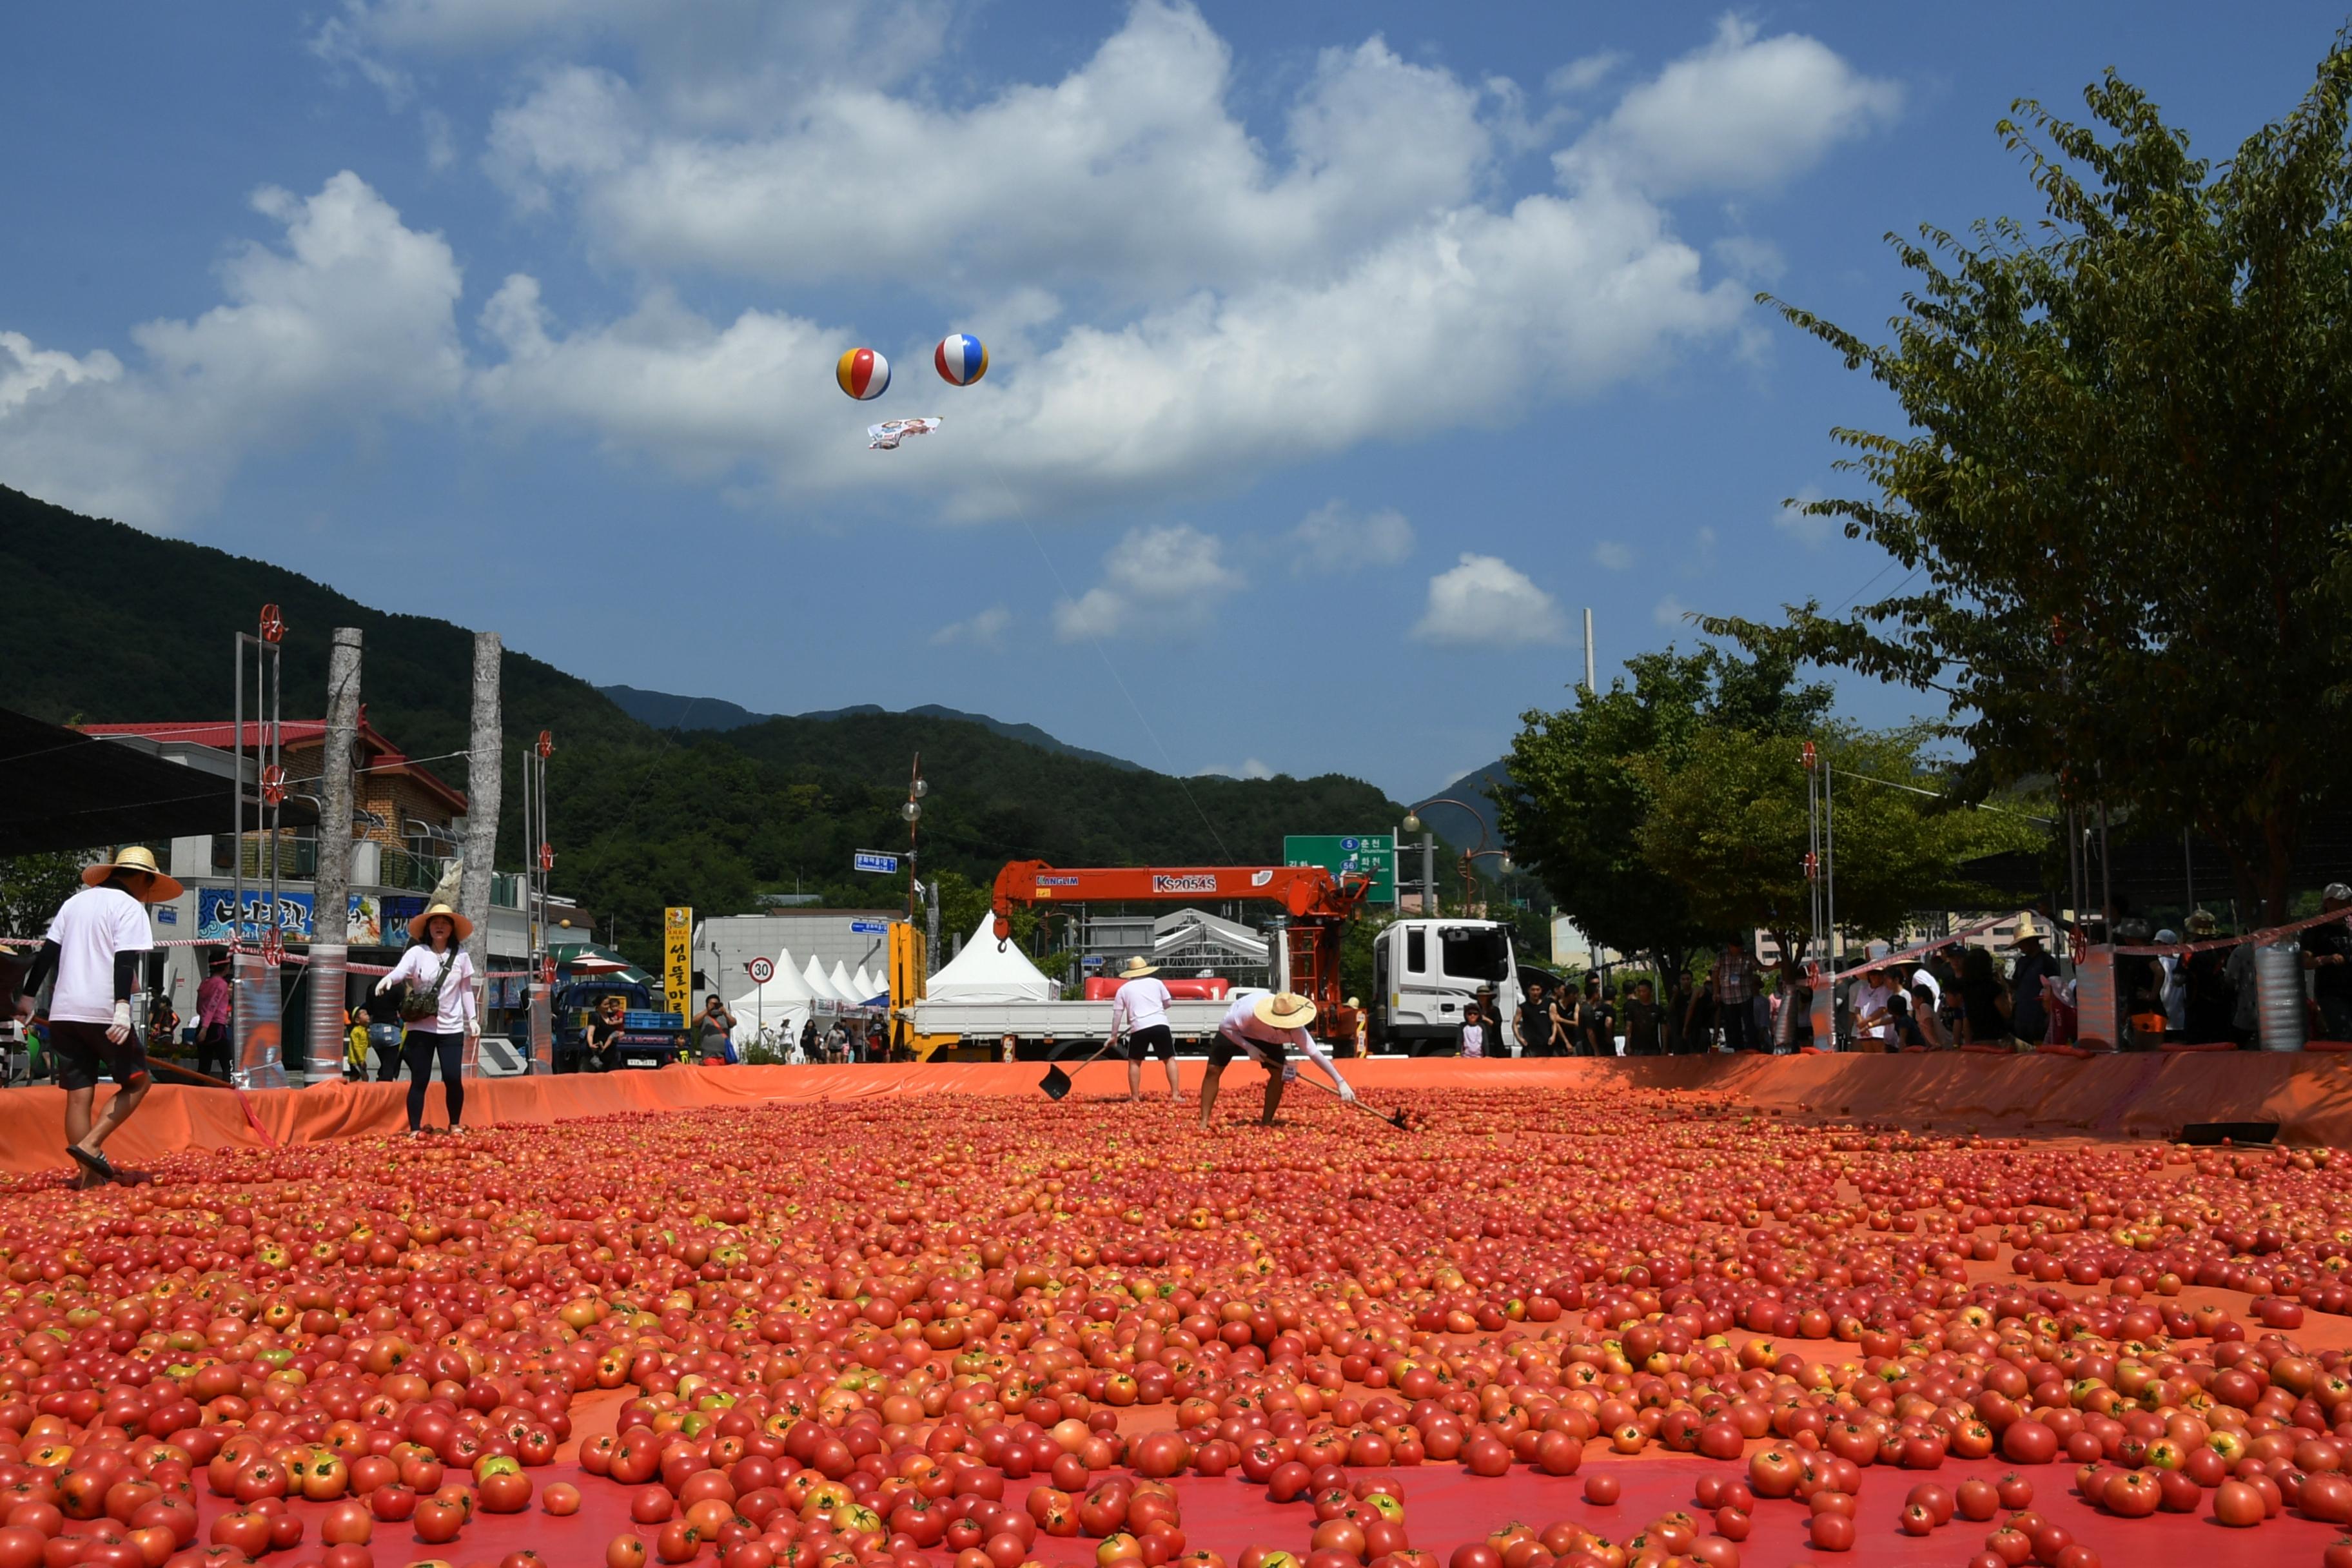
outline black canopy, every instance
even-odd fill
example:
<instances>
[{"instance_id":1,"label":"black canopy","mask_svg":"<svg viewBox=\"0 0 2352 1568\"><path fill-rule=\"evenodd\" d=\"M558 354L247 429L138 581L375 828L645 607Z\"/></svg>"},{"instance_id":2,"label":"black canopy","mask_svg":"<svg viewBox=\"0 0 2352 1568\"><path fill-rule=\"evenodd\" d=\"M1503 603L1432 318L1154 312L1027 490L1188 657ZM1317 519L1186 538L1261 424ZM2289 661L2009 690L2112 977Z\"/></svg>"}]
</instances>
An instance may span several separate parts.
<instances>
[{"instance_id":1,"label":"black canopy","mask_svg":"<svg viewBox=\"0 0 2352 1568\"><path fill-rule=\"evenodd\" d=\"M47 851L97 849L226 831L231 806L231 757L221 755L219 772L171 760L0 708L0 857ZM317 808L299 797L289 797L278 811L282 826L314 826ZM248 799L244 815L248 831L266 826L258 805Z\"/></svg>"}]
</instances>

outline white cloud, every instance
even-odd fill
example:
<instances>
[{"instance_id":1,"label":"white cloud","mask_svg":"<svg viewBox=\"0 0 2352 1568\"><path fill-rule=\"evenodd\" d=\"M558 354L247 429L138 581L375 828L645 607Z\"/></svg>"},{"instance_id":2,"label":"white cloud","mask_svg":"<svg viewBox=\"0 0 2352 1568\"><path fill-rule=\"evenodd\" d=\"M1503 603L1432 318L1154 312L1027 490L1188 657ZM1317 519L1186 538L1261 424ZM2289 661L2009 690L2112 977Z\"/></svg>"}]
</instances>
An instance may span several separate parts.
<instances>
[{"instance_id":1,"label":"white cloud","mask_svg":"<svg viewBox=\"0 0 2352 1568\"><path fill-rule=\"evenodd\" d=\"M991 648L1000 647L1012 619L1009 610L998 605L983 610L967 619L947 625L933 633L929 640L933 646L951 646L959 643Z\"/></svg>"},{"instance_id":2,"label":"white cloud","mask_svg":"<svg viewBox=\"0 0 2352 1568\"><path fill-rule=\"evenodd\" d=\"M38 349L25 334L0 331L0 417L55 388L61 390L87 384L112 382L121 376L122 368L117 357L100 349L81 359L63 351Z\"/></svg>"},{"instance_id":3,"label":"white cloud","mask_svg":"<svg viewBox=\"0 0 2352 1568\"><path fill-rule=\"evenodd\" d=\"M1625 57L1618 51L1602 51L1583 57L1549 71L1545 78L1546 91L1561 96L1574 95L1591 90L1624 63Z\"/></svg>"},{"instance_id":4,"label":"white cloud","mask_svg":"<svg viewBox=\"0 0 2352 1568\"><path fill-rule=\"evenodd\" d=\"M284 227L283 247L249 244L220 268L226 303L192 321L155 321L131 330L141 363L129 371L102 352L79 361L6 333L0 373L0 471L14 484L64 505L151 526L166 525L208 505L248 451L294 446L327 428L365 426L385 415L428 416L446 407L463 386L465 365L453 319L462 278L451 250L437 234L415 232L358 175L344 171L307 199L270 187L255 194L253 207Z\"/></svg>"},{"instance_id":5,"label":"white cloud","mask_svg":"<svg viewBox=\"0 0 2352 1568\"><path fill-rule=\"evenodd\" d=\"M1276 776L1276 770L1258 758L1249 757L1237 766L1223 764L1212 764L1200 769L1197 776L1218 776L1247 780L1265 780Z\"/></svg>"},{"instance_id":6,"label":"white cloud","mask_svg":"<svg viewBox=\"0 0 2352 1568\"><path fill-rule=\"evenodd\" d=\"M1454 567L1430 579L1426 613L1412 632L1417 639L1443 646L1514 646L1564 641L1566 622L1555 601L1527 576L1497 557L1464 552Z\"/></svg>"},{"instance_id":7,"label":"white cloud","mask_svg":"<svg viewBox=\"0 0 2352 1568\"><path fill-rule=\"evenodd\" d=\"M1619 542L1602 541L1596 544L1593 553L1594 562L1602 568L1612 571L1622 571L1629 569L1634 564L1635 557L1632 548Z\"/></svg>"},{"instance_id":8,"label":"white cloud","mask_svg":"<svg viewBox=\"0 0 2352 1568\"><path fill-rule=\"evenodd\" d=\"M1814 487L1808 486L1801 489L1795 497L1783 501L1776 510L1773 516L1774 527L1808 549L1819 549L1839 534L1843 523L1837 519L1809 514L1802 508L1823 498L1823 492Z\"/></svg>"},{"instance_id":9,"label":"white cloud","mask_svg":"<svg viewBox=\"0 0 2352 1568\"><path fill-rule=\"evenodd\" d=\"M950 108L847 77L811 89L773 132L729 138L667 127L617 73L575 67L551 72L493 122L489 167L530 207L558 189L574 194L599 242L641 265L708 267L778 282L884 279L952 290L1080 282L1130 299L1322 271L1366 239L1473 199L1493 154L1493 138L1479 118L1480 91L1440 69L1406 63L1376 37L1355 48L1326 50L1286 117L1283 162L1273 161L1225 104L1233 87L1230 49L1192 6L1141 0L1090 58L1056 84L1013 84L968 107Z\"/></svg>"},{"instance_id":10,"label":"white cloud","mask_svg":"<svg viewBox=\"0 0 2352 1568\"><path fill-rule=\"evenodd\" d=\"M395 58L542 53L550 49L625 50L669 112L690 122L715 125L769 124L813 85L836 78L877 86L894 85L938 58L952 11L949 0L699 0L686 5L675 0L342 0L341 10L320 24L310 41L312 51L333 65L356 68L400 101L412 86Z\"/></svg>"},{"instance_id":11,"label":"white cloud","mask_svg":"<svg viewBox=\"0 0 2352 1568\"><path fill-rule=\"evenodd\" d=\"M1777 281L1786 269L1785 258L1779 247L1766 240L1745 235L1732 235L1717 239L1709 247L1710 257L1724 269L1744 279L1768 284Z\"/></svg>"},{"instance_id":12,"label":"white cloud","mask_svg":"<svg viewBox=\"0 0 2352 1568\"><path fill-rule=\"evenodd\" d=\"M1241 584L1241 575L1223 562L1223 541L1185 524L1131 529L1105 559L1103 581L1075 600L1059 601L1054 610L1056 636L1065 642L1118 637L1130 639L1195 632L1209 624L1220 601Z\"/></svg>"},{"instance_id":13,"label":"white cloud","mask_svg":"<svg viewBox=\"0 0 2352 1568\"><path fill-rule=\"evenodd\" d=\"M1762 39L1752 22L1727 14L1710 42L1627 92L1607 120L1557 158L1563 174L1575 179L1632 179L1646 190L1661 193L1768 187L1811 166L1835 142L1893 120L1904 96L1897 83L1863 75L1819 40L1793 33Z\"/></svg>"},{"instance_id":14,"label":"white cloud","mask_svg":"<svg viewBox=\"0 0 2352 1568\"><path fill-rule=\"evenodd\" d=\"M1679 630L1687 628L1687 617L1692 612L1690 607L1670 594L1660 600L1653 609L1654 623L1663 627Z\"/></svg>"},{"instance_id":15,"label":"white cloud","mask_svg":"<svg viewBox=\"0 0 2352 1568\"><path fill-rule=\"evenodd\" d=\"M1415 540L1410 521L1400 512L1389 508L1361 515L1337 498L1311 512L1284 537L1291 552L1293 574L1349 573L1368 567L1395 565L1408 557Z\"/></svg>"}]
</instances>

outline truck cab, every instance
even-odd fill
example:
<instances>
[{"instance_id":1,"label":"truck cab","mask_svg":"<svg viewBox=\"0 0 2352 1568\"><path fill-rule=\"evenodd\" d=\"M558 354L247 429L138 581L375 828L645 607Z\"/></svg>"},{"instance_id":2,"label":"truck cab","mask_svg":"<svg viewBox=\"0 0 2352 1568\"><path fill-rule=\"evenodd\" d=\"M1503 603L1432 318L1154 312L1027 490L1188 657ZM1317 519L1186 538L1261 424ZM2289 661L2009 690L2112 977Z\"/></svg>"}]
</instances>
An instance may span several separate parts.
<instances>
[{"instance_id":1,"label":"truck cab","mask_svg":"<svg viewBox=\"0 0 2352 1568\"><path fill-rule=\"evenodd\" d=\"M1498 1017L1489 1019L1490 1054L1507 1054L1516 1041L1516 1017L1521 999L1517 967L1509 927L1495 921L1443 918L1398 920L1379 933L1374 943L1374 992L1369 1041L1375 1051L1418 1055L1457 1047L1465 1008L1489 992Z\"/></svg>"}]
</instances>

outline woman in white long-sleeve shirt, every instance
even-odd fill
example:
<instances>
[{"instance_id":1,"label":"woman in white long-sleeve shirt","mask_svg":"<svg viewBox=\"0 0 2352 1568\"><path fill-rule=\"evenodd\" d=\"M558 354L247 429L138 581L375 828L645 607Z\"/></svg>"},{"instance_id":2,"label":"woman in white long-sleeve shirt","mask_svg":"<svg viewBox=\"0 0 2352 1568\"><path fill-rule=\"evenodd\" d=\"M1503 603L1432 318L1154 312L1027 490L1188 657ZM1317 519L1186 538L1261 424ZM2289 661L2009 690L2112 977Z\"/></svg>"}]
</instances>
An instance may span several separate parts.
<instances>
[{"instance_id":1,"label":"woman in white long-sleeve shirt","mask_svg":"<svg viewBox=\"0 0 2352 1568\"><path fill-rule=\"evenodd\" d=\"M480 1033L474 988L475 970L461 944L471 933L471 922L445 904L434 904L409 923L413 944L376 988L380 994L404 983L409 989L401 1005L402 1016L409 1025L401 1052L410 1077L406 1105L410 1132L422 1131L426 1087L437 1057L450 1131L460 1129L464 1100L461 1074L464 1043Z\"/></svg>"}]
</instances>

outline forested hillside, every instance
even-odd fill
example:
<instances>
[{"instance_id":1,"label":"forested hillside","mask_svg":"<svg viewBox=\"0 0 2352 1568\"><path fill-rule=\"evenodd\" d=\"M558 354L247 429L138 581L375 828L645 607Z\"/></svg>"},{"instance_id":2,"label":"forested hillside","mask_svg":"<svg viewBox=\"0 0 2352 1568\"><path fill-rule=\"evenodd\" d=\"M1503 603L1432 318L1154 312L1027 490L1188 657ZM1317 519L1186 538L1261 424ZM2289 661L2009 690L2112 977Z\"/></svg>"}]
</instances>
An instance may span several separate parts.
<instances>
[{"instance_id":1,"label":"forested hillside","mask_svg":"<svg viewBox=\"0 0 2352 1568\"><path fill-rule=\"evenodd\" d=\"M1402 814L1370 785L1349 778L1182 779L1029 743L977 721L925 714L853 711L833 718L773 719L720 733L657 731L634 720L588 683L510 648L503 664L508 786L500 864L521 858L515 759L542 726L559 740L550 778L556 889L616 922L624 948L650 959L666 903L730 913L751 908L759 891L799 888L845 900L891 902L904 898L904 879L856 878L848 868L855 848L903 849L908 766L919 750L931 787L922 823L923 868L987 884L1006 858L1038 858L1066 865L1264 862L1278 858L1283 834L1381 831ZM322 714L329 631L343 624L364 630L363 692L373 724L463 788L467 730L471 633L436 618L383 614L284 568L74 514L0 486L0 553L25 611L0 665L0 704L56 721L129 721L228 716L231 634L252 626L262 604L278 603L287 618L285 710L290 718Z\"/></svg>"}]
</instances>

